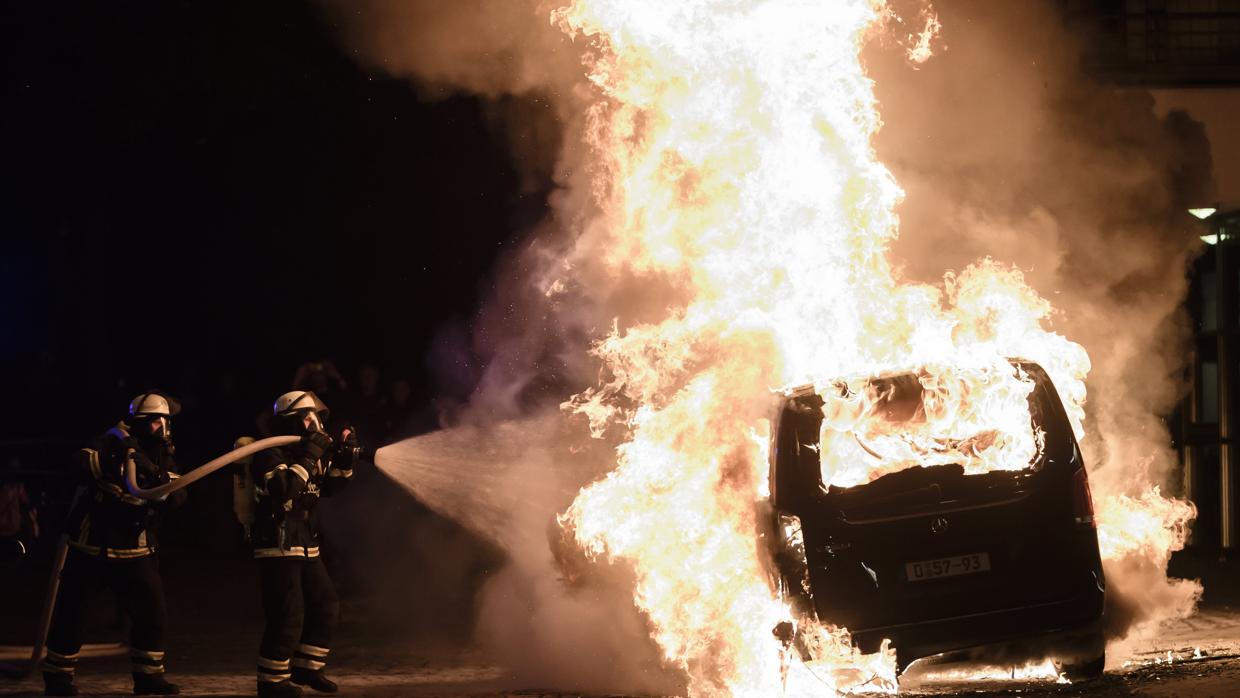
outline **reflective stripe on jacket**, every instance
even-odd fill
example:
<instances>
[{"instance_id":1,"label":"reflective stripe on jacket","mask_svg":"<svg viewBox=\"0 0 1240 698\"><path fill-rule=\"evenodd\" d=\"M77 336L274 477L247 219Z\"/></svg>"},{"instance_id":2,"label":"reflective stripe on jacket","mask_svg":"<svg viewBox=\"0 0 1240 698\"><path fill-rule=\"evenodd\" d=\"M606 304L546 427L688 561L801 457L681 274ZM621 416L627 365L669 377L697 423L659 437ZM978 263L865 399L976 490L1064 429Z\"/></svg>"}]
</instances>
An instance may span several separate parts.
<instances>
[{"instance_id":1,"label":"reflective stripe on jacket","mask_svg":"<svg viewBox=\"0 0 1240 698\"><path fill-rule=\"evenodd\" d=\"M184 492L175 493L167 502L140 499L129 494L124 484L124 472L127 454L124 443L111 432L94 440L91 445L77 452L78 475L85 489L70 512L66 525L70 546L88 554L114 560L132 559L149 555L156 549L159 512L169 505L179 504L185 497ZM154 447L143 449L137 453L139 485L145 488L162 484L178 476L170 448Z\"/></svg>"}]
</instances>

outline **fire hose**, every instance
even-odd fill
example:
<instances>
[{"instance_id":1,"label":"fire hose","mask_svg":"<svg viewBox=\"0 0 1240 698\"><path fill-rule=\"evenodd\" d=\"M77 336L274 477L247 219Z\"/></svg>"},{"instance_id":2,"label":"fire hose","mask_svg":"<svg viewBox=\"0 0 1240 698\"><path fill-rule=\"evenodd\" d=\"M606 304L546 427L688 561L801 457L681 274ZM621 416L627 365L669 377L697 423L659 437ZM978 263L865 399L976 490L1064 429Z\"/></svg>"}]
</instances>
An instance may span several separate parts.
<instances>
[{"instance_id":1,"label":"fire hose","mask_svg":"<svg viewBox=\"0 0 1240 698\"><path fill-rule=\"evenodd\" d=\"M186 475L157 486L145 489L138 486L136 468L132 449L127 455L124 475L126 488L130 495L145 500L160 500L175 492L188 486L221 468L265 449L299 442L300 437L290 435L266 438L235 449L191 471ZM41 662L51 624L53 611L61 579L61 574L67 558L68 536L62 535L58 544L41 618L38 639L33 649L29 665L25 673L32 673ZM113 431L122 438L129 435L118 428Z\"/></svg>"},{"instance_id":2,"label":"fire hose","mask_svg":"<svg viewBox=\"0 0 1240 698\"><path fill-rule=\"evenodd\" d=\"M131 451L127 460L125 470L125 484L128 491L132 496L148 500L156 500L161 499L191 484L223 467L259 451L278 446L288 445L301 440L299 436L276 436L260 440L233 450L191 471L185 475L158 486L146 489L140 488L137 482L136 465Z\"/></svg>"}]
</instances>

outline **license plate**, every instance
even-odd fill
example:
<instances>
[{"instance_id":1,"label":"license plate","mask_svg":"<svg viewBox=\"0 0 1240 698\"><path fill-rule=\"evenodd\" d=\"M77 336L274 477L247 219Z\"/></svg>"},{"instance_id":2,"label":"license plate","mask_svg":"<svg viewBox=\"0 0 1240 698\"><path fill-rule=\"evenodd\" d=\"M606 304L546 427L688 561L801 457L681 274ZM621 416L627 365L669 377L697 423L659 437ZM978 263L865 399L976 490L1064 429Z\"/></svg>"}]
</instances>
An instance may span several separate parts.
<instances>
[{"instance_id":1,"label":"license plate","mask_svg":"<svg viewBox=\"0 0 1240 698\"><path fill-rule=\"evenodd\" d=\"M985 572L991 570L988 553L977 553L973 554L946 557L935 559L906 563L906 573L908 581L918 581Z\"/></svg>"}]
</instances>

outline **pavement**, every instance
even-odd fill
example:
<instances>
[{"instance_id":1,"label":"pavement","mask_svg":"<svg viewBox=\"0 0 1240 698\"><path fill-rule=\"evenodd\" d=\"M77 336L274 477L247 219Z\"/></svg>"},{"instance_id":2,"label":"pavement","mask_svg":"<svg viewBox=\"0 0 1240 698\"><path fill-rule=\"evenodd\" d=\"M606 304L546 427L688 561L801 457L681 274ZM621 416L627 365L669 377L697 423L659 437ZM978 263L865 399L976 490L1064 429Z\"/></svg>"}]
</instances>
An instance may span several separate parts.
<instances>
[{"instance_id":1,"label":"pavement","mask_svg":"<svg viewBox=\"0 0 1240 698\"><path fill-rule=\"evenodd\" d=\"M1165 625L1156 640L1143 643L1132 654L1120 659L1117 666L1109 666L1105 675L1097 680L1073 684L1059 683L1054 678L1014 679L999 675L969 680L931 679L917 686L902 687L901 696L1019 696L1023 697L1066 696L1116 697L1123 696L1231 698L1240 694L1240 608L1215 608L1201 610L1196 616Z\"/></svg>"},{"instance_id":2,"label":"pavement","mask_svg":"<svg viewBox=\"0 0 1240 698\"><path fill-rule=\"evenodd\" d=\"M375 601L356 598L345 583L341 624L329 672L347 696L427 696L485 698L504 696L560 698L599 695L525 685L512 671L495 663L471 642L468 629L473 610L468 594L429 591L423 586L420 602L408 596L410 608L389 608L390 597ZM1139 645L1130 656L1114 660L1103 679L1077 684L1058 684L1053 677L1027 678L1001 670L982 676L973 671L966 681L950 671L936 675L911 673L901 686L901 696L1201 696L1240 696L1240 559L1221 559L1214 553L1188 553L1177 557L1171 570L1179 576L1202 578L1206 591L1200 611L1192 617L1166 625L1155 640ZM167 659L170 675L188 695L223 696L254 695L254 657L261 626L254 566L241 558L204 555L170 555L162 561L172 626ZM22 569L0 575L0 662L20 661L29 651L47 568L36 560ZM118 643L110 650L104 645L81 661L77 680L84 695L127 695L131 688L126 656ZM124 627L105 601L88 627L90 642L123 643ZM39 695L42 679L33 676L18 680L0 678L0 697Z\"/></svg>"}]
</instances>

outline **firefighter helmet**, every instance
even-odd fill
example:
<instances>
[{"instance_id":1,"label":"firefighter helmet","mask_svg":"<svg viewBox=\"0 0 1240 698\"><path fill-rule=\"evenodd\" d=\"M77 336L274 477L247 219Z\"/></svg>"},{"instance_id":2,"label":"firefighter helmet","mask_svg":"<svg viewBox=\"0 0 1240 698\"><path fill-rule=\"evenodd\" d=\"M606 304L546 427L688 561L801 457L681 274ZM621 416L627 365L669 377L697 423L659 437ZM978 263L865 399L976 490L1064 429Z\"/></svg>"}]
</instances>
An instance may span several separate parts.
<instances>
[{"instance_id":1,"label":"firefighter helmet","mask_svg":"<svg viewBox=\"0 0 1240 698\"><path fill-rule=\"evenodd\" d=\"M169 417L176 415L182 410L178 401L159 391L152 391L141 394L132 400L129 409L129 415L137 417L156 417L160 416Z\"/></svg>"},{"instance_id":2,"label":"firefighter helmet","mask_svg":"<svg viewBox=\"0 0 1240 698\"><path fill-rule=\"evenodd\" d=\"M277 417L284 417L311 411L315 412L322 418L327 418L329 411L327 407L312 391L295 390L284 394L277 398L273 406L273 414Z\"/></svg>"},{"instance_id":3,"label":"firefighter helmet","mask_svg":"<svg viewBox=\"0 0 1240 698\"><path fill-rule=\"evenodd\" d=\"M129 416L125 421L134 435L142 442L148 444L152 442L170 445L172 433L171 418L182 410L178 401L159 391L150 391L135 397L131 402L129 409Z\"/></svg>"},{"instance_id":4,"label":"firefighter helmet","mask_svg":"<svg viewBox=\"0 0 1240 698\"><path fill-rule=\"evenodd\" d=\"M281 395L272 406L277 425L276 432L291 434L305 434L311 432L324 430L324 423L328 416L328 407L311 391L296 390Z\"/></svg>"}]
</instances>

